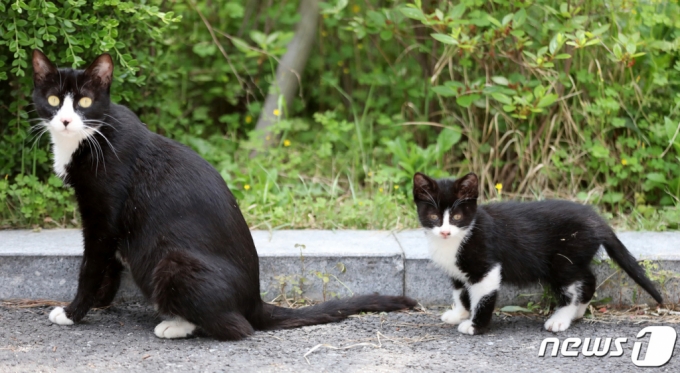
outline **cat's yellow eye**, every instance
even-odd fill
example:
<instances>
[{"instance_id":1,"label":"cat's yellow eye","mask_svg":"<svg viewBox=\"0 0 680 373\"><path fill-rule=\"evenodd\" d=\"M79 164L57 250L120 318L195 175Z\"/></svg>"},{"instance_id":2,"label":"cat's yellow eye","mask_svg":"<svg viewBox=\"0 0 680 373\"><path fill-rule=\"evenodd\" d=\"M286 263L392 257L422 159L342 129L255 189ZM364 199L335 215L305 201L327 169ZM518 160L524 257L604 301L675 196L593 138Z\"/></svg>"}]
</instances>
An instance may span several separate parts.
<instances>
[{"instance_id":1,"label":"cat's yellow eye","mask_svg":"<svg viewBox=\"0 0 680 373\"><path fill-rule=\"evenodd\" d=\"M439 216L438 218L438 215L434 214L432 214L429 216L430 220L438 220Z\"/></svg>"},{"instance_id":2,"label":"cat's yellow eye","mask_svg":"<svg viewBox=\"0 0 680 373\"><path fill-rule=\"evenodd\" d=\"M454 220L460 220L462 218L461 214L455 214L453 217Z\"/></svg>"},{"instance_id":3,"label":"cat's yellow eye","mask_svg":"<svg viewBox=\"0 0 680 373\"><path fill-rule=\"evenodd\" d=\"M53 95L48 97L48 102L50 105L55 107L59 105L60 101L60 99L56 96Z\"/></svg>"},{"instance_id":4,"label":"cat's yellow eye","mask_svg":"<svg viewBox=\"0 0 680 373\"><path fill-rule=\"evenodd\" d=\"M87 108L91 106L92 102L91 98L87 97L82 97L79 101L79 105L84 108Z\"/></svg>"}]
</instances>

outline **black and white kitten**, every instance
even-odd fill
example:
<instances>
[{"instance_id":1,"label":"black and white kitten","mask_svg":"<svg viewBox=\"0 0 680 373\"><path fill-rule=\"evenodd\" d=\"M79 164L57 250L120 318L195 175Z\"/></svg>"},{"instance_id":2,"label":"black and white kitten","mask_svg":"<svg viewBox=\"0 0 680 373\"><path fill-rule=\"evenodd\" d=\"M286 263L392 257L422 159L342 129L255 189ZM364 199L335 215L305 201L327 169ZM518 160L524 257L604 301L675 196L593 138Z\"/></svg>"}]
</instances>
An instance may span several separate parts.
<instances>
[{"instance_id":1,"label":"black and white kitten","mask_svg":"<svg viewBox=\"0 0 680 373\"><path fill-rule=\"evenodd\" d=\"M124 262L141 291L168 320L160 323L154 330L159 338L181 338L191 335L196 329L219 340L237 340L252 334L254 330L270 330L338 321L361 311L389 311L413 307L417 303L410 298L370 295L332 301L300 309L281 308L263 302L260 297L258 256L248 227L231 192L218 172L207 162L187 147L149 131L129 108L111 103L109 94L114 66L109 54L100 55L86 70L59 69L39 50L33 52L34 84L33 98L37 111L52 137L55 172L74 188L83 226L84 250L76 297L66 308L57 307L48 315L51 322L62 325L70 325L81 320L91 307L110 305L118 289Z\"/></svg>"},{"instance_id":2,"label":"black and white kitten","mask_svg":"<svg viewBox=\"0 0 680 373\"><path fill-rule=\"evenodd\" d=\"M415 173L413 194L420 222L426 230L432 261L448 273L453 283L453 309L443 314L442 321L459 326L458 332L472 335L482 333L490 323L498 291L502 283L522 286L534 283L548 283L558 296L559 307L544 325L547 330L557 332L566 330L573 320L582 318L596 288L596 280L590 268L592 259L602 244L610 257L636 282L661 304L662 297L634 258L619 240L606 222L590 207L567 201L507 202L478 206L478 178L473 172L457 180L446 179L435 180L421 173Z\"/></svg>"}]
</instances>

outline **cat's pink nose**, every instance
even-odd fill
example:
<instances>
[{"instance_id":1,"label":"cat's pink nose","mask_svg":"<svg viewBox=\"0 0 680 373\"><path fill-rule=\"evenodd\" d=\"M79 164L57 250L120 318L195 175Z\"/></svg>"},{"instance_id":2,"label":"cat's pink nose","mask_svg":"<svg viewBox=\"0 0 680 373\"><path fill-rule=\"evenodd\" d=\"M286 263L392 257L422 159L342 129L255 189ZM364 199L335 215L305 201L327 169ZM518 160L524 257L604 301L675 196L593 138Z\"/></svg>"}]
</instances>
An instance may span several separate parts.
<instances>
[{"instance_id":1,"label":"cat's pink nose","mask_svg":"<svg viewBox=\"0 0 680 373\"><path fill-rule=\"evenodd\" d=\"M64 127L67 127L69 123L70 124L73 120L73 119L69 117L65 118L61 118L61 122L63 123Z\"/></svg>"},{"instance_id":2,"label":"cat's pink nose","mask_svg":"<svg viewBox=\"0 0 680 373\"><path fill-rule=\"evenodd\" d=\"M451 232L449 231L440 231L440 235L444 238L446 238L451 235Z\"/></svg>"}]
</instances>

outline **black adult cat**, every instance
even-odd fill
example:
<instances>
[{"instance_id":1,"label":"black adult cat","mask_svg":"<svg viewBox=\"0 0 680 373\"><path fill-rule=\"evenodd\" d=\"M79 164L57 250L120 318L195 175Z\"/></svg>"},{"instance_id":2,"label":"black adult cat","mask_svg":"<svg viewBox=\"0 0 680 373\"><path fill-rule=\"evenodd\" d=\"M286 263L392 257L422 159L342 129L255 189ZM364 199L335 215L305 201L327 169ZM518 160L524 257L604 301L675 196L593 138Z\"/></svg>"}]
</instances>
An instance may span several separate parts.
<instances>
[{"instance_id":1,"label":"black adult cat","mask_svg":"<svg viewBox=\"0 0 680 373\"><path fill-rule=\"evenodd\" d=\"M51 135L54 154L54 170L74 189L82 219L84 243L84 257L81 265L77 293L74 299L65 309L57 307L48 315L51 322L67 326L81 320L92 306L101 307L111 303L118 289L123 263L127 264L137 285L162 315L170 317L155 328L155 334L162 338L181 338L192 334L197 327L210 336L222 340L237 340L252 334L254 330L269 330L338 321L361 311L389 311L412 307L417 303L409 298L371 295L331 301L315 306L294 310L266 304L260 299L258 258L250 232L234 197L217 171L189 148L149 131L129 109L110 102L109 91L112 80L113 62L108 54L101 55L85 70L57 69L41 51L33 52L34 84L33 98L37 111Z\"/></svg>"},{"instance_id":2,"label":"black adult cat","mask_svg":"<svg viewBox=\"0 0 680 373\"><path fill-rule=\"evenodd\" d=\"M418 172L414 176L414 198L421 224L426 230L433 262L446 271L452 279L454 307L442 316L444 323L459 324L458 331L468 334L479 334L487 328L491 319L500 283L523 285L540 282L549 284L558 296L559 307L544 325L547 330L555 332L566 330L574 319L582 318L596 288L595 278L589 266L600 245L604 246L609 256L636 282L661 304L663 299L643 270L604 220L589 207L568 201L508 202L478 206L478 178L473 172L457 180L435 180Z\"/></svg>"}]
</instances>

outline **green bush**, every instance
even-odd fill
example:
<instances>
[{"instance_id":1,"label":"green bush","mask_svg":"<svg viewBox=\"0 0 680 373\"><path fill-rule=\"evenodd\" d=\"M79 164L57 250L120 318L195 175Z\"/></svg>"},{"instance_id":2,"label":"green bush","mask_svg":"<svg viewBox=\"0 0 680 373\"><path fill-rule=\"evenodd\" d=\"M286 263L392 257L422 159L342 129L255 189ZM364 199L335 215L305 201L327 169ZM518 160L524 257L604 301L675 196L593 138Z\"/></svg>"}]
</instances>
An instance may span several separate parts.
<instances>
[{"instance_id":1,"label":"green bush","mask_svg":"<svg viewBox=\"0 0 680 373\"><path fill-rule=\"evenodd\" d=\"M417 226L410 200L410 177L415 170L439 176L459 175L472 170L480 175L485 198L567 198L595 204L622 226L649 229L677 229L680 191L679 62L680 23L678 2L599 0L575 6L553 0L426 2L331 1L323 4L315 50L301 78L302 86L291 113L279 113L275 131L281 141L250 159L251 150L263 148L250 137L278 63L298 21L297 2L273 2L271 7L257 6L258 1L165 2L73 1L60 2L0 0L0 99L0 175L5 176L0 191L6 202L0 206L0 226L49 225L43 221L72 224L74 207L70 194L51 174L48 139L32 139L30 49L39 47L61 66L82 67L97 54L108 51L116 61L113 100L130 106L152 130L190 145L217 168L233 190L249 223L254 227L401 228Z\"/></svg>"}]
</instances>

